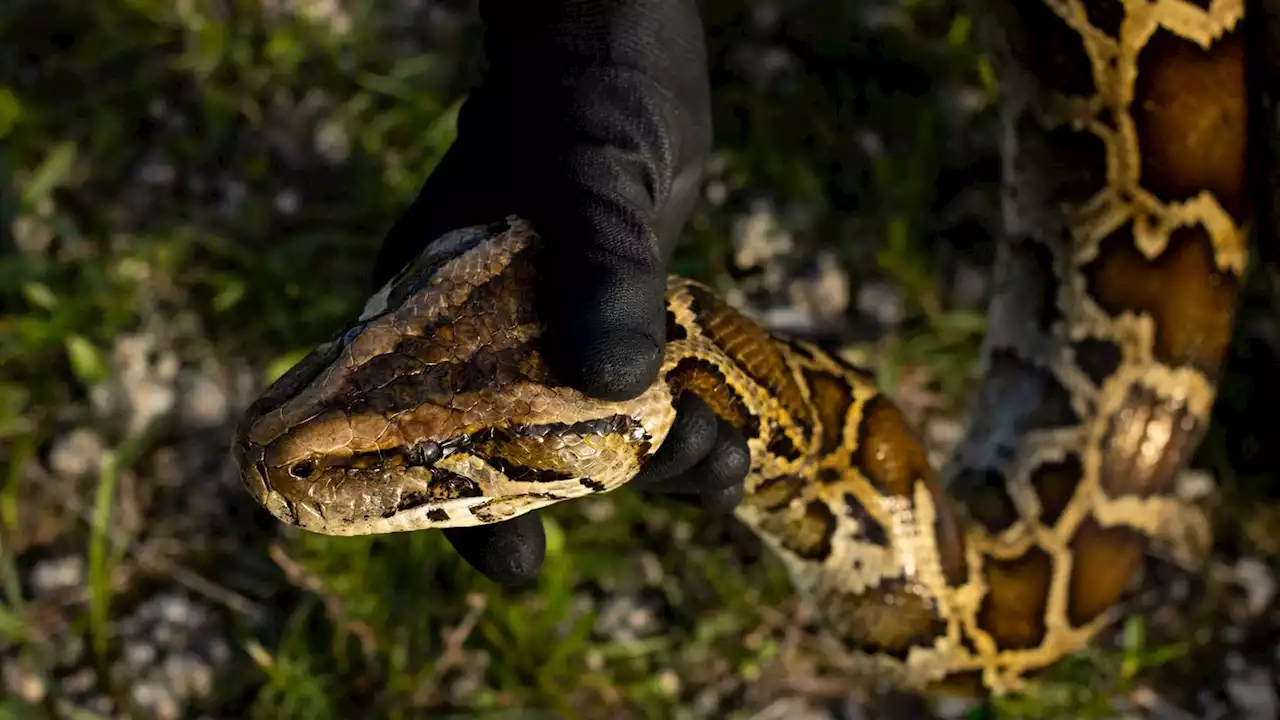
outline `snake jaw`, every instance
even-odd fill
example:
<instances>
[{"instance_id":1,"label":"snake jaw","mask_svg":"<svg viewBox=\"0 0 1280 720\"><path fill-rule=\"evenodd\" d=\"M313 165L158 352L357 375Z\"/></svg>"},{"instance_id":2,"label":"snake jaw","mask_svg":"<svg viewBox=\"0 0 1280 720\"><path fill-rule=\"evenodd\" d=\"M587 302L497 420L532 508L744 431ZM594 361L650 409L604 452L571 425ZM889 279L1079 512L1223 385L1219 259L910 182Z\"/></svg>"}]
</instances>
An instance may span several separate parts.
<instances>
[{"instance_id":1,"label":"snake jaw","mask_svg":"<svg viewBox=\"0 0 1280 720\"><path fill-rule=\"evenodd\" d=\"M269 471L263 459L264 453L262 446L248 441L246 437L247 431L242 427L237 433L231 449L240 471L239 476L242 484L250 495L273 516L285 524L296 525L300 523L296 510L286 497L273 488L269 482Z\"/></svg>"}]
</instances>

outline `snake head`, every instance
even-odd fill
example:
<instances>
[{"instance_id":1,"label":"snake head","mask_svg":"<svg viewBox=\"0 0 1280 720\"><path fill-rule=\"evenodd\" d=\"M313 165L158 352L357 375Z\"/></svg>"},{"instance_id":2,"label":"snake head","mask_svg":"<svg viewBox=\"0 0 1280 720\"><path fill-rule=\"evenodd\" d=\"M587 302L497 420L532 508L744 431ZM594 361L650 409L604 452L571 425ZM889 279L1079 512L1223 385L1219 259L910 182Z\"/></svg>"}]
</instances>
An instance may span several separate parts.
<instances>
[{"instance_id":1,"label":"snake head","mask_svg":"<svg viewBox=\"0 0 1280 720\"><path fill-rule=\"evenodd\" d=\"M279 520L324 534L351 535L493 523L569 498L610 490L628 481L663 440L674 416L669 388L660 380L634 400L615 402L592 399L559 382L543 361L533 291L533 270L538 238L523 223L511 222L454 232L437 241L370 300L359 321L332 341L316 349L272 385L244 414L233 447L245 486Z\"/></svg>"}]
</instances>

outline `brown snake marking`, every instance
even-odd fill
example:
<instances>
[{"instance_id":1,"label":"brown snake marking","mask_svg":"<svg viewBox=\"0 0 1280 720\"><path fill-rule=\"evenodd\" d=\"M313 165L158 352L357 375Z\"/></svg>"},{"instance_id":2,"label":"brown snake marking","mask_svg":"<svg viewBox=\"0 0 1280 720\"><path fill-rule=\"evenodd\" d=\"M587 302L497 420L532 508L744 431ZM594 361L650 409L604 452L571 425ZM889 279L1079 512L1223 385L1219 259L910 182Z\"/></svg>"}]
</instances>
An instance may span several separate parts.
<instances>
[{"instance_id":1,"label":"brown snake marking","mask_svg":"<svg viewBox=\"0 0 1280 720\"><path fill-rule=\"evenodd\" d=\"M245 484L281 520L321 534L352 535L487 523L625 484L667 435L679 393L695 392L748 436L753 466L738 517L760 535L868 672L910 687L1005 691L1083 644L1115 615L1114 605L1152 540L1185 548L1205 520L1175 500L1171 486L1204 432L1247 258L1246 111L1244 0L994 0L986 5L1002 92L1005 235L998 254L981 384L966 437L940 477L898 409L857 369L805 342L775 338L697 283L673 277L668 284L666 360L659 379L636 400L595 401L557 383L540 358L531 282L539 245L530 228L517 220L454 232L437 242L371 300L358 324L296 365L247 411L234 443Z\"/></svg>"}]
</instances>

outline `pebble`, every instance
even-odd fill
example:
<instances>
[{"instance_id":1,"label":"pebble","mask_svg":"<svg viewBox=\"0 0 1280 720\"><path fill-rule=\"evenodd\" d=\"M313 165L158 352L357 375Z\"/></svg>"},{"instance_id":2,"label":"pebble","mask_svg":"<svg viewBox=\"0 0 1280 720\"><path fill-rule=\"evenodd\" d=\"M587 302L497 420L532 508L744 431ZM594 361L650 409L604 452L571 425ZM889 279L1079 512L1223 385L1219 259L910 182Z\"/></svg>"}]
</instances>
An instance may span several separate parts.
<instances>
[{"instance_id":1,"label":"pebble","mask_svg":"<svg viewBox=\"0 0 1280 720\"><path fill-rule=\"evenodd\" d=\"M274 198L274 205L276 210L283 215L287 216L296 214L301 204L301 199L299 191L293 188L286 188L278 191Z\"/></svg>"},{"instance_id":2,"label":"pebble","mask_svg":"<svg viewBox=\"0 0 1280 720\"><path fill-rule=\"evenodd\" d=\"M934 712L941 720L959 720L966 717L973 711L981 706L979 702L971 699L951 697L939 697L934 705Z\"/></svg>"},{"instance_id":3,"label":"pebble","mask_svg":"<svg viewBox=\"0 0 1280 720\"><path fill-rule=\"evenodd\" d=\"M91 668L85 667L65 677L61 681L61 688L64 692L76 695L84 695L91 694L96 686L96 675Z\"/></svg>"},{"instance_id":4,"label":"pebble","mask_svg":"<svg viewBox=\"0 0 1280 720\"><path fill-rule=\"evenodd\" d=\"M924 425L924 438L931 464L935 467L941 467L963 437L964 425L959 420L940 416L935 416L927 420Z\"/></svg>"},{"instance_id":5,"label":"pebble","mask_svg":"<svg viewBox=\"0 0 1280 720\"><path fill-rule=\"evenodd\" d=\"M884 326L895 327L902 322L906 315L905 304L900 289L886 282L874 280L863 283L857 291L855 305L858 312L874 319Z\"/></svg>"},{"instance_id":6,"label":"pebble","mask_svg":"<svg viewBox=\"0 0 1280 720\"><path fill-rule=\"evenodd\" d=\"M1217 484L1212 474L1206 471L1198 469L1188 469L1177 476L1175 490L1179 498L1188 502L1193 502L1203 500L1211 496L1217 489Z\"/></svg>"},{"instance_id":7,"label":"pebble","mask_svg":"<svg viewBox=\"0 0 1280 720\"><path fill-rule=\"evenodd\" d=\"M184 594L160 593L143 601L117 623L117 632L122 638L121 661L112 669L117 683L128 684L131 700L151 717L167 720L183 717L192 704L211 697L218 685L218 677L230 667L232 650L213 611Z\"/></svg>"},{"instance_id":8,"label":"pebble","mask_svg":"<svg viewBox=\"0 0 1280 720\"><path fill-rule=\"evenodd\" d=\"M606 522L616 514L616 505L611 497L586 497L578 502L583 516L592 522L599 523Z\"/></svg>"},{"instance_id":9,"label":"pebble","mask_svg":"<svg viewBox=\"0 0 1280 720\"><path fill-rule=\"evenodd\" d=\"M653 634L660 630L656 607L656 603L637 594L620 592L603 600L597 615L594 631L597 636L616 642L634 641Z\"/></svg>"},{"instance_id":10,"label":"pebble","mask_svg":"<svg viewBox=\"0 0 1280 720\"><path fill-rule=\"evenodd\" d=\"M177 396L175 385L180 363L176 354L157 334L145 332L118 337L112 352L113 373L110 380L93 387L90 392L91 403L99 416L121 420L127 425L127 434L132 437L149 427L152 423L175 407Z\"/></svg>"},{"instance_id":11,"label":"pebble","mask_svg":"<svg viewBox=\"0 0 1280 720\"><path fill-rule=\"evenodd\" d=\"M831 714L824 709L813 705L808 699L801 697L789 697L776 700L761 710L749 716L753 720L831 720ZM865 717L865 713L861 715L842 715L841 718L858 719Z\"/></svg>"},{"instance_id":12,"label":"pebble","mask_svg":"<svg viewBox=\"0 0 1280 720\"><path fill-rule=\"evenodd\" d=\"M153 154L143 160L138 170L139 178L145 183L152 185L168 186L172 184L177 175L177 169L171 160Z\"/></svg>"},{"instance_id":13,"label":"pebble","mask_svg":"<svg viewBox=\"0 0 1280 720\"><path fill-rule=\"evenodd\" d=\"M352 141L349 133L341 121L332 117L327 117L318 121L314 135L314 146L317 152L329 162L335 165L342 164L349 159L352 148Z\"/></svg>"},{"instance_id":14,"label":"pebble","mask_svg":"<svg viewBox=\"0 0 1280 720\"><path fill-rule=\"evenodd\" d=\"M1277 586L1276 580L1270 568L1265 562L1253 557L1243 557L1238 560L1233 568L1235 579L1239 582L1247 597L1246 604L1249 615L1258 616L1269 607L1276 596Z\"/></svg>"},{"instance_id":15,"label":"pebble","mask_svg":"<svg viewBox=\"0 0 1280 720\"><path fill-rule=\"evenodd\" d=\"M45 685L35 673L30 671L20 662L10 657L0 666L0 682L6 691L29 703L39 702L45 697L46 691Z\"/></svg>"},{"instance_id":16,"label":"pebble","mask_svg":"<svg viewBox=\"0 0 1280 720\"><path fill-rule=\"evenodd\" d=\"M778 217L771 204L764 202L755 202L749 213L735 221L732 236L735 249L735 262L740 268L749 269L764 265L773 259L789 252L794 248L794 238L780 227Z\"/></svg>"},{"instance_id":17,"label":"pebble","mask_svg":"<svg viewBox=\"0 0 1280 720\"><path fill-rule=\"evenodd\" d=\"M1235 715L1241 720L1273 720L1280 716L1280 701L1277 697L1275 683L1270 672L1260 667L1252 666L1237 673L1226 682L1227 691L1240 714Z\"/></svg>"},{"instance_id":18,"label":"pebble","mask_svg":"<svg viewBox=\"0 0 1280 720\"><path fill-rule=\"evenodd\" d=\"M830 325L841 322L851 300L851 291L848 275L834 253L826 251L819 253L806 277L797 278L790 285L789 292L791 305L809 318L809 324Z\"/></svg>"},{"instance_id":19,"label":"pebble","mask_svg":"<svg viewBox=\"0 0 1280 720\"><path fill-rule=\"evenodd\" d=\"M656 681L658 689L665 695L669 697L673 697L677 696L681 688L680 678L675 671L669 668L665 668L659 672Z\"/></svg>"},{"instance_id":20,"label":"pebble","mask_svg":"<svg viewBox=\"0 0 1280 720\"><path fill-rule=\"evenodd\" d=\"M952 300L959 307L979 307L986 297L988 278L984 272L973 266L962 262L955 268L955 278L953 282Z\"/></svg>"},{"instance_id":21,"label":"pebble","mask_svg":"<svg viewBox=\"0 0 1280 720\"><path fill-rule=\"evenodd\" d=\"M96 474L101 466L105 450L105 445L100 435L91 429L84 427L78 427L56 438L51 445L48 462L50 470L57 475L70 479L81 479Z\"/></svg>"},{"instance_id":22,"label":"pebble","mask_svg":"<svg viewBox=\"0 0 1280 720\"><path fill-rule=\"evenodd\" d=\"M81 586L85 583L85 561L80 555L67 555L61 557L42 560L35 564L31 571L31 590L37 596L47 595Z\"/></svg>"}]
</instances>

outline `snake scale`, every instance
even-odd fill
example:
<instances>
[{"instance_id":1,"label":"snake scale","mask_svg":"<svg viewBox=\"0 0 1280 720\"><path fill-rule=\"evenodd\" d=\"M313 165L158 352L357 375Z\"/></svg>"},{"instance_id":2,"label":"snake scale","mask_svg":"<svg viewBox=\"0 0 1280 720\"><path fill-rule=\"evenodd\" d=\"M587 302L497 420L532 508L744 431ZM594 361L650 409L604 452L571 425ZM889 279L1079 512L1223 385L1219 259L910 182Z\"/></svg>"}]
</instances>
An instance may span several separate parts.
<instances>
[{"instance_id":1,"label":"snake scale","mask_svg":"<svg viewBox=\"0 0 1280 720\"><path fill-rule=\"evenodd\" d=\"M704 285L676 277L668 282L666 356L658 379L637 399L596 401L560 384L541 359L533 279L542 240L527 223L515 218L453 232L434 243L370 300L358 322L285 373L246 413L233 444L245 484L263 506L284 522L318 533L352 535L494 523L543 506L623 486L664 441L680 394L694 392L748 437L753 465L737 517L761 537L868 673L911 688L1003 692L1082 645L1116 615L1115 604L1151 543L1202 530L1203 519L1175 498L1174 483L1205 431L1248 257L1245 229L1253 203L1246 160L1247 110L1245 0L1019 0L984 4L1001 91L1004 232L997 255L981 381L966 434L946 469L936 473L903 416L867 373L807 342L775 336L735 310Z\"/></svg>"}]
</instances>

